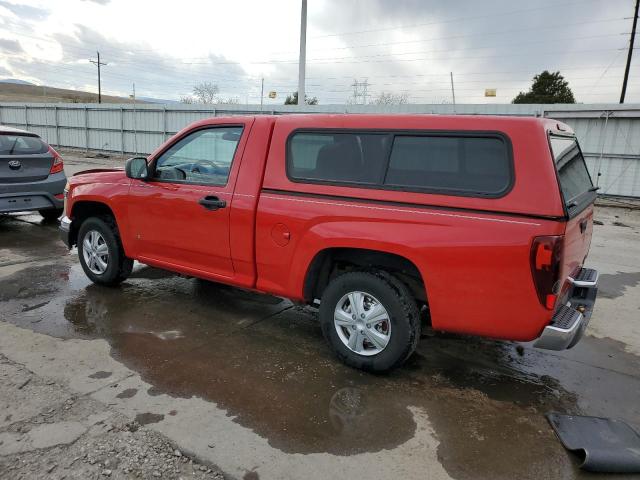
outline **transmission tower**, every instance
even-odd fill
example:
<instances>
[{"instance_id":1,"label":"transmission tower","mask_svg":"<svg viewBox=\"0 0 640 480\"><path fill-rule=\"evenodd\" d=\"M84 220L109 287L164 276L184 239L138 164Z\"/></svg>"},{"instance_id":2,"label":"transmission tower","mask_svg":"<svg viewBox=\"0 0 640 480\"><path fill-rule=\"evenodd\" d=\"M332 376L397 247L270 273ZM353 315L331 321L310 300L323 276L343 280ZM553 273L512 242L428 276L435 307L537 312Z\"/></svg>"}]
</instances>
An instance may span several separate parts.
<instances>
[{"instance_id":1,"label":"transmission tower","mask_svg":"<svg viewBox=\"0 0 640 480\"><path fill-rule=\"evenodd\" d=\"M359 104L366 105L368 96L368 86L370 86L367 78L362 81L358 81L357 79L354 79L354 83L351 85L353 88L353 104Z\"/></svg>"}]
</instances>

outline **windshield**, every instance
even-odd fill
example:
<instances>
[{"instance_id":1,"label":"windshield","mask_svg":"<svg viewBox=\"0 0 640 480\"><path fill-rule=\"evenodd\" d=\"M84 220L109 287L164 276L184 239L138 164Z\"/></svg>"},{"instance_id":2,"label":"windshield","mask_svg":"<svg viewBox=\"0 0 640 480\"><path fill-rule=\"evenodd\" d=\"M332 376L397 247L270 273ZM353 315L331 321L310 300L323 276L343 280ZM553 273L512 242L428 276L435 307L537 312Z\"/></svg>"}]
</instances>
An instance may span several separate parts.
<instances>
[{"instance_id":1,"label":"windshield","mask_svg":"<svg viewBox=\"0 0 640 480\"><path fill-rule=\"evenodd\" d=\"M582 154L575 137L561 137L551 135L550 140L551 148L558 173L561 188L564 199L567 205L575 204L575 200L580 196L586 192L592 191L593 185Z\"/></svg>"}]
</instances>

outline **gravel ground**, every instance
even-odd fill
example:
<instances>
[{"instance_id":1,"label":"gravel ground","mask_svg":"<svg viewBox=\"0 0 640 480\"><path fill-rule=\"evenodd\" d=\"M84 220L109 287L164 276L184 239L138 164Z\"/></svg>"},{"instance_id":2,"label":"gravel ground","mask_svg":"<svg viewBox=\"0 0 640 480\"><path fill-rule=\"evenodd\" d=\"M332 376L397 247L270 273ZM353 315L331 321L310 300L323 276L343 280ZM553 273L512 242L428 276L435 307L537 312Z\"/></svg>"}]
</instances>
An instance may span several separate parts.
<instances>
[{"instance_id":1,"label":"gravel ground","mask_svg":"<svg viewBox=\"0 0 640 480\"><path fill-rule=\"evenodd\" d=\"M224 475L214 466L203 464L179 450L161 434L144 427L145 417L131 419L109 410L108 406L87 397L74 395L55 382L37 376L22 366L0 355L0 478L7 479L157 479L225 479Z\"/></svg>"}]
</instances>

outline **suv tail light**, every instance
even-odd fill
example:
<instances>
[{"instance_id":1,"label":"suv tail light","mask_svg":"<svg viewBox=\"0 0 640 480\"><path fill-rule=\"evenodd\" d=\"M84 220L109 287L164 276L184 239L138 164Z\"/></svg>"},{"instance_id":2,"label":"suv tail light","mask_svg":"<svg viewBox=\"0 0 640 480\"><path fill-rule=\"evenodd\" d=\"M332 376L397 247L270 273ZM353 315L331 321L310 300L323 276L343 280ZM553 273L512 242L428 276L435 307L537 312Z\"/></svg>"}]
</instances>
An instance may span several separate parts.
<instances>
[{"instance_id":1,"label":"suv tail light","mask_svg":"<svg viewBox=\"0 0 640 480\"><path fill-rule=\"evenodd\" d=\"M64 166L62 157L50 146L49 145L48 149L52 156L53 156L54 160L49 173L50 174L58 173L63 171Z\"/></svg>"},{"instance_id":2,"label":"suv tail light","mask_svg":"<svg viewBox=\"0 0 640 480\"><path fill-rule=\"evenodd\" d=\"M555 307L558 291L558 282L562 263L563 251L563 236L541 236L534 238L531 249L530 259L532 275L539 300L542 305L551 311Z\"/></svg>"}]
</instances>

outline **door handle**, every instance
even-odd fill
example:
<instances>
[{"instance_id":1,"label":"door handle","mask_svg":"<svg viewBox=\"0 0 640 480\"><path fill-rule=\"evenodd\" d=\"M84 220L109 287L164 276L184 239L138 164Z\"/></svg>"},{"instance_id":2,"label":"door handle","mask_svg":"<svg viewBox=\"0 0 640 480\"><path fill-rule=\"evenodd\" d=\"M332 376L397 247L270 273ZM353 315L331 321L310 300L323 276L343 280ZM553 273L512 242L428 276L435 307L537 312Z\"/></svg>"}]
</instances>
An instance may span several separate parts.
<instances>
[{"instance_id":1,"label":"door handle","mask_svg":"<svg viewBox=\"0 0 640 480\"><path fill-rule=\"evenodd\" d=\"M226 200L221 200L216 196L205 196L197 202L208 210L214 211L226 207Z\"/></svg>"},{"instance_id":2,"label":"door handle","mask_svg":"<svg viewBox=\"0 0 640 480\"><path fill-rule=\"evenodd\" d=\"M587 228L588 224L588 220L586 219L582 221L579 224L581 234L584 234Z\"/></svg>"}]
</instances>

